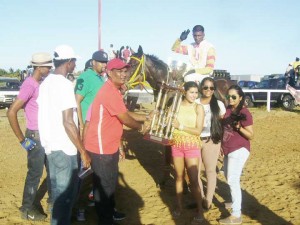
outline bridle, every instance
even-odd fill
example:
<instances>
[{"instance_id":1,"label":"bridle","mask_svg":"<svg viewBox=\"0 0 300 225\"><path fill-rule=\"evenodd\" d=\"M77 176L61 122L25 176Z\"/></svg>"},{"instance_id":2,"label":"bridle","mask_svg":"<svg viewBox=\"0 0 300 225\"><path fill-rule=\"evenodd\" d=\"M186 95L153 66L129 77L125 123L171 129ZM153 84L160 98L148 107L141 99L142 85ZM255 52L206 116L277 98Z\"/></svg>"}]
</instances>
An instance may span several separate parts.
<instances>
[{"instance_id":1,"label":"bridle","mask_svg":"<svg viewBox=\"0 0 300 225\"><path fill-rule=\"evenodd\" d=\"M132 89L138 85L142 85L143 87L148 87L154 90L148 82L146 82L145 64L146 55L145 57L144 53L141 58L135 57L136 56L131 56L130 59L133 59L139 62L139 63L136 69L133 74L125 85L127 86L128 90L131 89ZM142 81L140 81L141 79L142 77ZM144 89L147 90L146 88Z\"/></svg>"}]
</instances>

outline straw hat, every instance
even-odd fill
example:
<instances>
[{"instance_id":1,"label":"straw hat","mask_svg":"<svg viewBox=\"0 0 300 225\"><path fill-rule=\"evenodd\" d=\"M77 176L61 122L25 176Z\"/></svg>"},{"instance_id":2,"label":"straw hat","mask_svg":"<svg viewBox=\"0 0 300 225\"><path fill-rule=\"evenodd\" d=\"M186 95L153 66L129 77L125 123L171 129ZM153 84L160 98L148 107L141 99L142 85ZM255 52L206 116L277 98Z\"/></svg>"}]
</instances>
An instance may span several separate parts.
<instances>
[{"instance_id":1,"label":"straw hat","mask_svg":"<svg viewBox=\"0 0 300 225\"><path fill-rule=\"evenodd\" d=\"M36 53L32 55L32 59L31 62L30 62L32 66L53 66L52 59L51 55L50 54L41 52L42 53Z\"/></svg>"}]
</instances>

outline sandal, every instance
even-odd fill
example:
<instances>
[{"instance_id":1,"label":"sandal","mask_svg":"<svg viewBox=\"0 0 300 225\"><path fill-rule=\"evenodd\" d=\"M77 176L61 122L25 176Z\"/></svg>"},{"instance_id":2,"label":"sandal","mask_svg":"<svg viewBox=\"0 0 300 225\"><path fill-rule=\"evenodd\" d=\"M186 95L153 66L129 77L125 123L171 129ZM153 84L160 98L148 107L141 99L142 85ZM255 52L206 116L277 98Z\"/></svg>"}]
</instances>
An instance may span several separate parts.
<instances>
[{"instance_id":1,"label":"sandal","mask_svg":"<svg viewBox=\"0 0 300 225\"><path fill-rule=\"evenodd\" d=\"M181 211L177 210L174 210L172 213L173 220L174 219L176 219L180 217L181 215Z\"/></svg>"}]
</instances>

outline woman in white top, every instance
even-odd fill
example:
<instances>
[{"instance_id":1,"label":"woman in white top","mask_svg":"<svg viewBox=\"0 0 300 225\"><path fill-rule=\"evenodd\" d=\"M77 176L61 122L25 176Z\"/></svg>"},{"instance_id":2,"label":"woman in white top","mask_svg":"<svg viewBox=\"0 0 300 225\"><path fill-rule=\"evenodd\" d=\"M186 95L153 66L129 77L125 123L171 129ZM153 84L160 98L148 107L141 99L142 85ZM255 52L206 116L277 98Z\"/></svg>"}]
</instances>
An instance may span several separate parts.
<instances>
[{"instance_id":1,"label":"woman in white top","mask_svg":"<svg viewBox=\"0 0 300 225\"><path fill-rule=\"evenodd\" d=\"M201 157L204 164L207 182L207 187L206 191L205 198L203 198L203 208L207 210L211 208L212 201L216 186L217 176L216 169L218 158L220 153L221 141L223 133L222 128L221 121L226 111L224 104L216 98L215 93L216 89L216 85L213 79L209 77L203 79L200 85L200 90L201 96L198 102L204 107L205 116L203 129L201 133L200 138L202 140ZM200 171L199 174L199 182L202 192L203 190L203 186L200 177Z\"/></svg>"}]
</instances>

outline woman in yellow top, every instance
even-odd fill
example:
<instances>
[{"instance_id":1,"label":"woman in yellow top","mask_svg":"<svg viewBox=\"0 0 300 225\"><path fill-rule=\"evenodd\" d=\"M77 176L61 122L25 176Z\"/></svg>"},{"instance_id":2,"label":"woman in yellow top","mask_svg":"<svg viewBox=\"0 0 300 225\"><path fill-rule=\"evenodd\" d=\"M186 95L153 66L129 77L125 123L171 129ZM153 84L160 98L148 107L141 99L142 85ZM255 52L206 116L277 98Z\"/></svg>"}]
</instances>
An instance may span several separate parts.
<instances>
[{"instance_id":1,"label":"woman in yellow top","mask_svg":"<svg viewBox=\"0 0 300 225\"><path fill-rule=\"evenodd\" d=\"M173 217L175 218L180 216L182 211L182 204L183 184L185 172L185 165L189 178L192 192L197 202L198 211L193 220L198 221L203 221L203 212L201 204L201 194L200 187L198 183L198 173L200 156L201 142L199 138L203 127L204 119L204 111L203 106L197 104L195 101L198 97L198 85L194 82L186 82L184 86L185 93L182 100L178 114L177 119L174 120L172 124L175 129L173 134L174 144L172 147L172 154L176 175L176 185L177 207L175 211L173 211Z\"/></svg>"}]
</instances>

